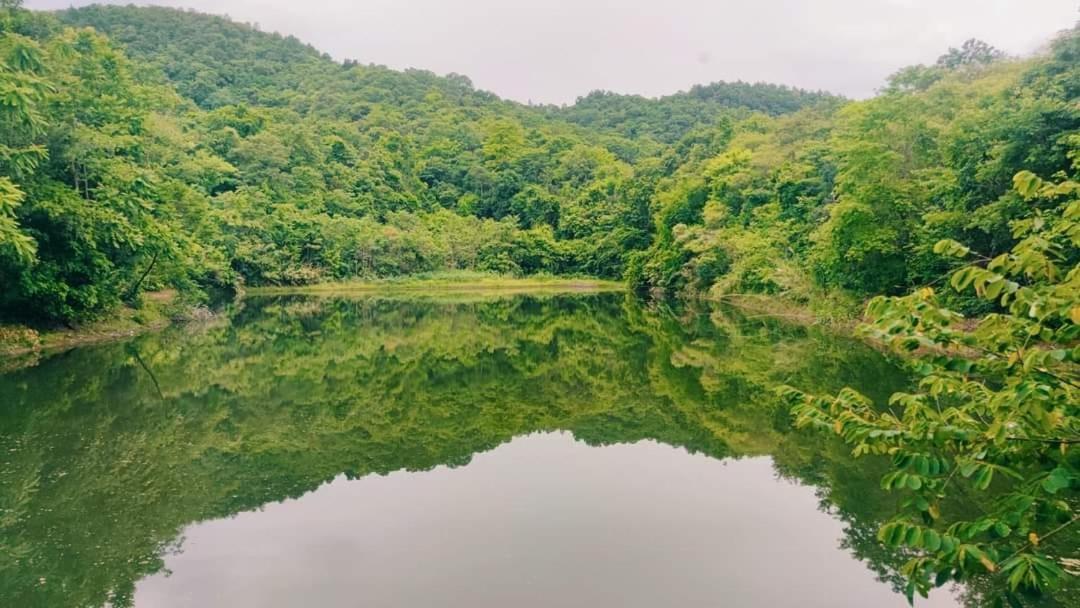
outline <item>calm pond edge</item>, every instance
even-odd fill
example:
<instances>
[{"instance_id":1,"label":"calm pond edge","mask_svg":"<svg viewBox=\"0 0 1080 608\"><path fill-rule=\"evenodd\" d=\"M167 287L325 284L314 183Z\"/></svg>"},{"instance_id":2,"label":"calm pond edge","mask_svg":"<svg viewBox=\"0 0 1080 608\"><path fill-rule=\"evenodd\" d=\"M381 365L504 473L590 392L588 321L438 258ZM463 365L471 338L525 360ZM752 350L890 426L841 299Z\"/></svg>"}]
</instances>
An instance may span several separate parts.
<instances>
[{"instance_id":1,"label":"calm pond edge","mask_svg":"<svg viewBox=\"0 0 1080 608\"><path fill-rule=\"evenodd\" d=\"M121 306L99 319L76 327L44 328L23 324L0 325L0 373L33 364L40 355L82 346L119 341L142 334L161 330L173 324L207 320L215 315L205 307L179 303L176 291L146 292L139 307ZM586 278L540 277L515 278L492 275L449 274L430 277L414 277L369 281L322 283L303 286L261 287L243 289L237 297L287 295L333 295L354 292L373 293L384 292L435 293L446 292L465 293L469 292L510 294L521 293L567 293L625 291L627 286L620 282Z\"/></svg>"},{"instance_id":2,"label":"calm pond edge","mask_svg":"<svg viewBox=\"0 0 1080 608\"><path fill-rule=\"evenodd\" d=\"M75 328L40 329L27 325L0 325L0 373L31 364L38 355L89 345L113 342L164 329L173 324L207 320L215 315L204 307L178 304L175 291L145 293L141 307L122 306L103 318ZM524 294L531 293L579 293L629 291L625 283L600 279L545 276L519 278L469 273L449 274L364 281L329 282L297 286L274 286L245 288L238 294L238 298L289 295L333 296L354 293L407 293L411 294L470 293ZM781 296L756 294L730 294L723 296L699 295L694 299L728 305L752 317L769 318L799 326L818 326L838 334L858 338L856 329L863 320L862 316L832 309L825 315L818 307L791 301ZM29 361L19 361L24 356L30 356ZM873 341L862 339L874 346Z\"/></svg>"},{"instance_id":3,"label":"calm pond edge","mask_svg":"<svg viewBox=\"0 0 1080 608\"><path fill-rule=\"evenodd\" d=\"M102 318L74 327L42 328L23 324L0 325L0 373L34 364L41 355L88 345L115 342L146 333L159 331L173 324L208 320L216 316L206 307L181 302L174 290L144 293L139 306L121 305Z\"/></svg>"},{"instance_id":4,"label":"calm pond edge","mask_svg":"<svg viewBox=\"0 0 1080 608\"><path fill-rule=\"evenodd\" d=\"M585 292L604 291L627 291L627 287L623 282L586 278L534 277L519 278L494 276L490 277L469 278L439 277L429 278L412 278L318 283L310 285L253 287L245 289L245 295L254 296L276 295L333 294L355 292L393 292L397 291L422 292L460 291L465 292L518 292L541 291Z\"/></svg>"}]
</instances>

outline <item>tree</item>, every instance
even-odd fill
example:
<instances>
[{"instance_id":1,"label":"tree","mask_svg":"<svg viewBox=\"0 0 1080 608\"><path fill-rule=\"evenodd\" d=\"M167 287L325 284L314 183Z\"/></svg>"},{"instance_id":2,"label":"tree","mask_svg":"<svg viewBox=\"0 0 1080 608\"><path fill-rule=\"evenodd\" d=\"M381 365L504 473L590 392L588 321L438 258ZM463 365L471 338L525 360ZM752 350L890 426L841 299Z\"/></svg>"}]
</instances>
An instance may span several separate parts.
<instances>
[{"instance_id":1,"label":"tree","mask_svg":"<svg viewBox=\"0 0 1080 608\"><path fill-rule=\"evenodd\" d=\"M935 291L927 286L908 296L874 299L866 310L872 321L867 334L910 356L910 364L920 378L915 392L895 392L883 408L849 388L832 397L811 396L789 387L782 389L800 425L829 429L854 446L854 455L890 455L895 469L881 479L882 489L905 493L900 514L879 529L878 539L891 546L906 547L912 554L905 568L908 598L950 581L991 576L1002 600L1020 606L1023 597L1055 589L1067 575L1064 566L1079 537L1074 526L1080 519L1080 380L1080 185L1077 181L1046 182L1029 172L1020 172L1014 180L1017 193L1033 207L1029 217L1013 222L1016 245L1008 252L987 260L951 239L939 242L934 251L947 256L976 259L951 273L949 284L958 292L968 292L994 306L996 310L974 323L941 305ZM948 499L965 490L992 490L982 513L967 515L949 509Z\"/></svg>"},{"instance_id":2,"label":"tree","mask_svg":"<svg viewBox=\"0 0 1080 608\"><path fill-rule=\"evenodd\" d=\"M936 65L943 68L953 70L967 66L975 66L986 65L1005 57L1004 53L986 42L976 39L969 39L963 43L959 49L952 47L944 54L937 59Z\"/></svg>"},{"instance_id":3,"label":"tree","mask_svg":"<svg viewBox=\"0 0 1080 608\"><path fill-rule=\"evenodd\" d=\"M40 75L43 69L41 48L31 39L12 33L4 33L0 43L0 114L0 134L4 143L0 143L0 169L7 175L0 175L0 253L12 254L20 263L31 263L36 253L36 242L21 230L16 219L16 209L25 200L25 194L13 180L32 174L48 154L40 139L45 127L40 107L50 87ZM20 3L6 0L0 9L11 11L18 8Z\"/></svg>"}]
</instances>

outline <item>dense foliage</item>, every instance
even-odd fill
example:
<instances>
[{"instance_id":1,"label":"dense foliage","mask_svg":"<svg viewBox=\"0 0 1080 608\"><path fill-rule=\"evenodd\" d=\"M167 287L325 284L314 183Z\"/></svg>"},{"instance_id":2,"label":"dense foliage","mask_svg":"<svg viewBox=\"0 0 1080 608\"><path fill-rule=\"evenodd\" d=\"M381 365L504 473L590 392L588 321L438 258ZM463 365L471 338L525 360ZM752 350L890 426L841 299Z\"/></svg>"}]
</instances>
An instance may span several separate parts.
<instances>
[{"instance_id":1,"label":"dense foliage","mask_svg":"<svg viewBox=\"0 0 1080 608\"><path fill-rule=\"evenodd\" d=\"M808 106L840 102L839 98L820 92L813 92L765 83L718 82L708 85L697 85L686 91L656 99L598 91L578 99L574 105L563 108L550 108L551 116L602 131L611 131L633 139L652 139L669 145L678 142L692 130L713 125L727 116L745 117L757 112L773 116L794 112Z\"/></svg>"},{"instance_id":2,"label":"dense foliage","mask_svg":"<svg viewBox=\"0 0 1080 608\"><path fill-rule=\"evenodd\" d=\"M991 258L1008 250L1014 242L1009 222L1027 216L1031 210L1011 188L1012 176L1025 169L1046 179L1070 168L1069 153L1077 148L1080 125L1080 37L1075 29L1060 36L1047 56L1025 61L993 60L993 52L949 52L938 65L901 70L882 94L864 102L819 106L776 118L753 117L724 128L670 153L667 167L675 167L660 179L652 202L657 234L648 253L635 255L628 274L635 284L673 290L713 291L714 295L741 293L781 294L806 302L823 289L865 296L900 293L937 280L948 268L931 249L942 238L958 239Z\"/></svg>"},{"instance_id":3,"label":"dense foliage","mask_svg":"<svg viewBox=\"0 0 1080 608\"><path fill-rule=\"evenodd\" d=\"M1034 217L1014 222L1013 230L1018 242L1011 251L991 259L982 258L951 273L950 286L993 304L997 310L972 325L960 314L944 307L929 286L908 296L876 299L869 305L871 335L900 350L920 352L909 361L921 377L917 392L895 392L885 410L851 388L829 398L809 396L796 389L785 390L800 424L829 428L855 446L854 454L890 454L896 469L881 479L882 489L908 493L902 512L879 530L879 541L909 548L913 554L905 569L909 596L950 581L990 576L1010 605L1058 588L1076 564L1074 554L1080 534L1073 526L1080 518L1080 504L1076 491L1080 480L1080 346L1080 182L1046 183L1027 171L1016 176L1017 194L1036 209ZM943 499L958 492L961 484L982 492L994 487L996 499L975 517L958 516L942 506ZM963 258L974 255L969 247L944 239L934 249L940 253Z\"/></svg>"},{"instance_id":4,"label":"dense foliage","mask_svg":"<svg viewBox=\"0 0 1080 608\"><path fill-rule=\"evenodd\" d=\"M0 316L24 320L75 321L100 313L146 289L172 285L188 293L243 284L287 284L465 268L519 274L542 271L619 277L625 252L648 244L648 202L631 183L632 167L614 152L634 146L618 138L588 137L578 128L473 90L466 79L332 62L303 45L221 19L170 10L92 8L62 14L64 20L91 23L123 40L134 61L114 41L91 29L64 26L57 17L9 8L3 9L4 142L4 172Z\"/></svg>"},{"instance_id":5,"label":"dense foliage","mask_svg":"<svg viewBox=\"0 0 1080 608\"><path fill-rule=\"evenodd\" d=\"M716 83L658 99L595 92L566 107L520 105L474 89L466 77L335 61L297 40L217 17L170 9L94 6L48 14L26 11L6 0L3 11L0 78L4 88L0 239L1 317L33 321L76 321L100 314L147 289L173 285L194 298L214 287L298 283L461 269L523 274L542 272L628 278L638 288L675 292L779 294L802 303L826 300L822 295L897 293L936 279L946 268L930 251L941 237L960 240L991 256L1013 245L1008 223L1026 213L1008 182L1021 169L1046 178L1068 167L1069 136L1079 128L1077 33L1064 33L1046 56L1020 62L974 40L945 54L935 65L907 68L894 75L878 97L861 102L767 84Z\"/></svg>"}]
</instances>

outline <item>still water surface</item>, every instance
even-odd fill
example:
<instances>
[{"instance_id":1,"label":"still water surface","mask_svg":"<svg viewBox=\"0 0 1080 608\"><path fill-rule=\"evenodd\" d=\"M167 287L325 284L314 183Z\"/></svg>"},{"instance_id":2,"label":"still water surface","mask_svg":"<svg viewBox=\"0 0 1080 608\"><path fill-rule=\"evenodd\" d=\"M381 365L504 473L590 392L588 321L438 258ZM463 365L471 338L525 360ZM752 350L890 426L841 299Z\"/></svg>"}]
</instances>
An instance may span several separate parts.
<instances>
[{"instance_id":1,"label":"still water surface","mask_svg":"<svg viewBox=\"0 0 1080 608\"><path fill-rule=\"evenodd\" d=\"M3 461L0 590L5 605L181 607L230 606L655 606L882 607L907 605L894 588L901 557L885 551L872 540L878 524L892 513L893 499L876 489L883 463L850 460L845 447L817 434L795 431L769 392L780 381L819 391L849 384L878 395L903 385L905 378L874 351L824 333L710 311L648 309L624 294L495 297L251 299L213 325L176 329L121 344L79 349L0 376L0 451ZM947 592L919 605L955 606Z\"/></svg>"}]
</instances>

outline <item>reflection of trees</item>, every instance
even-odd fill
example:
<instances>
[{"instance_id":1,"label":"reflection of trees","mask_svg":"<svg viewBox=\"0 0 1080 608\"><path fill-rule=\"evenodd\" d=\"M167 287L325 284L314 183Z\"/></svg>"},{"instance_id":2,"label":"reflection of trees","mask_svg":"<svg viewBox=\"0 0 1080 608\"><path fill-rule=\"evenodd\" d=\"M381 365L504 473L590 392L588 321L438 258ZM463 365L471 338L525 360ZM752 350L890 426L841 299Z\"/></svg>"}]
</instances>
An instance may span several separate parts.
<instances>
[{"instance_id":1,"label":"reflection of trees","mask_svg":"<svg viewBox=\"0 0 1080 608\"><path fill-rule=\"evenodd\" d=\"M343 472L350 477L468 463L472 456L529 431L564 430L593 445L653 439L717 457L772 453L782 474L818 485L823 500L850 524L849 546L887 575L897 562L872 541L876 524L892 506L889 497L875 493L878 470L849 462L843 448L815 435L791 434L786 415L773 404L769 388L780 380L826 392L847 385L886 391L901 380L874 352L816 331L692 312L646 311L629 297L609 295L467 301L286 298L248 302L232 321L193 332L177 330L119 345L78 350L46 360L40 366L0 377L0 450L4 458L0 496L0 595L21 606L126 604L137 580L162 568L161 555L188 523L224 516L302 494Z\"/></svg>"}]
</instances>

